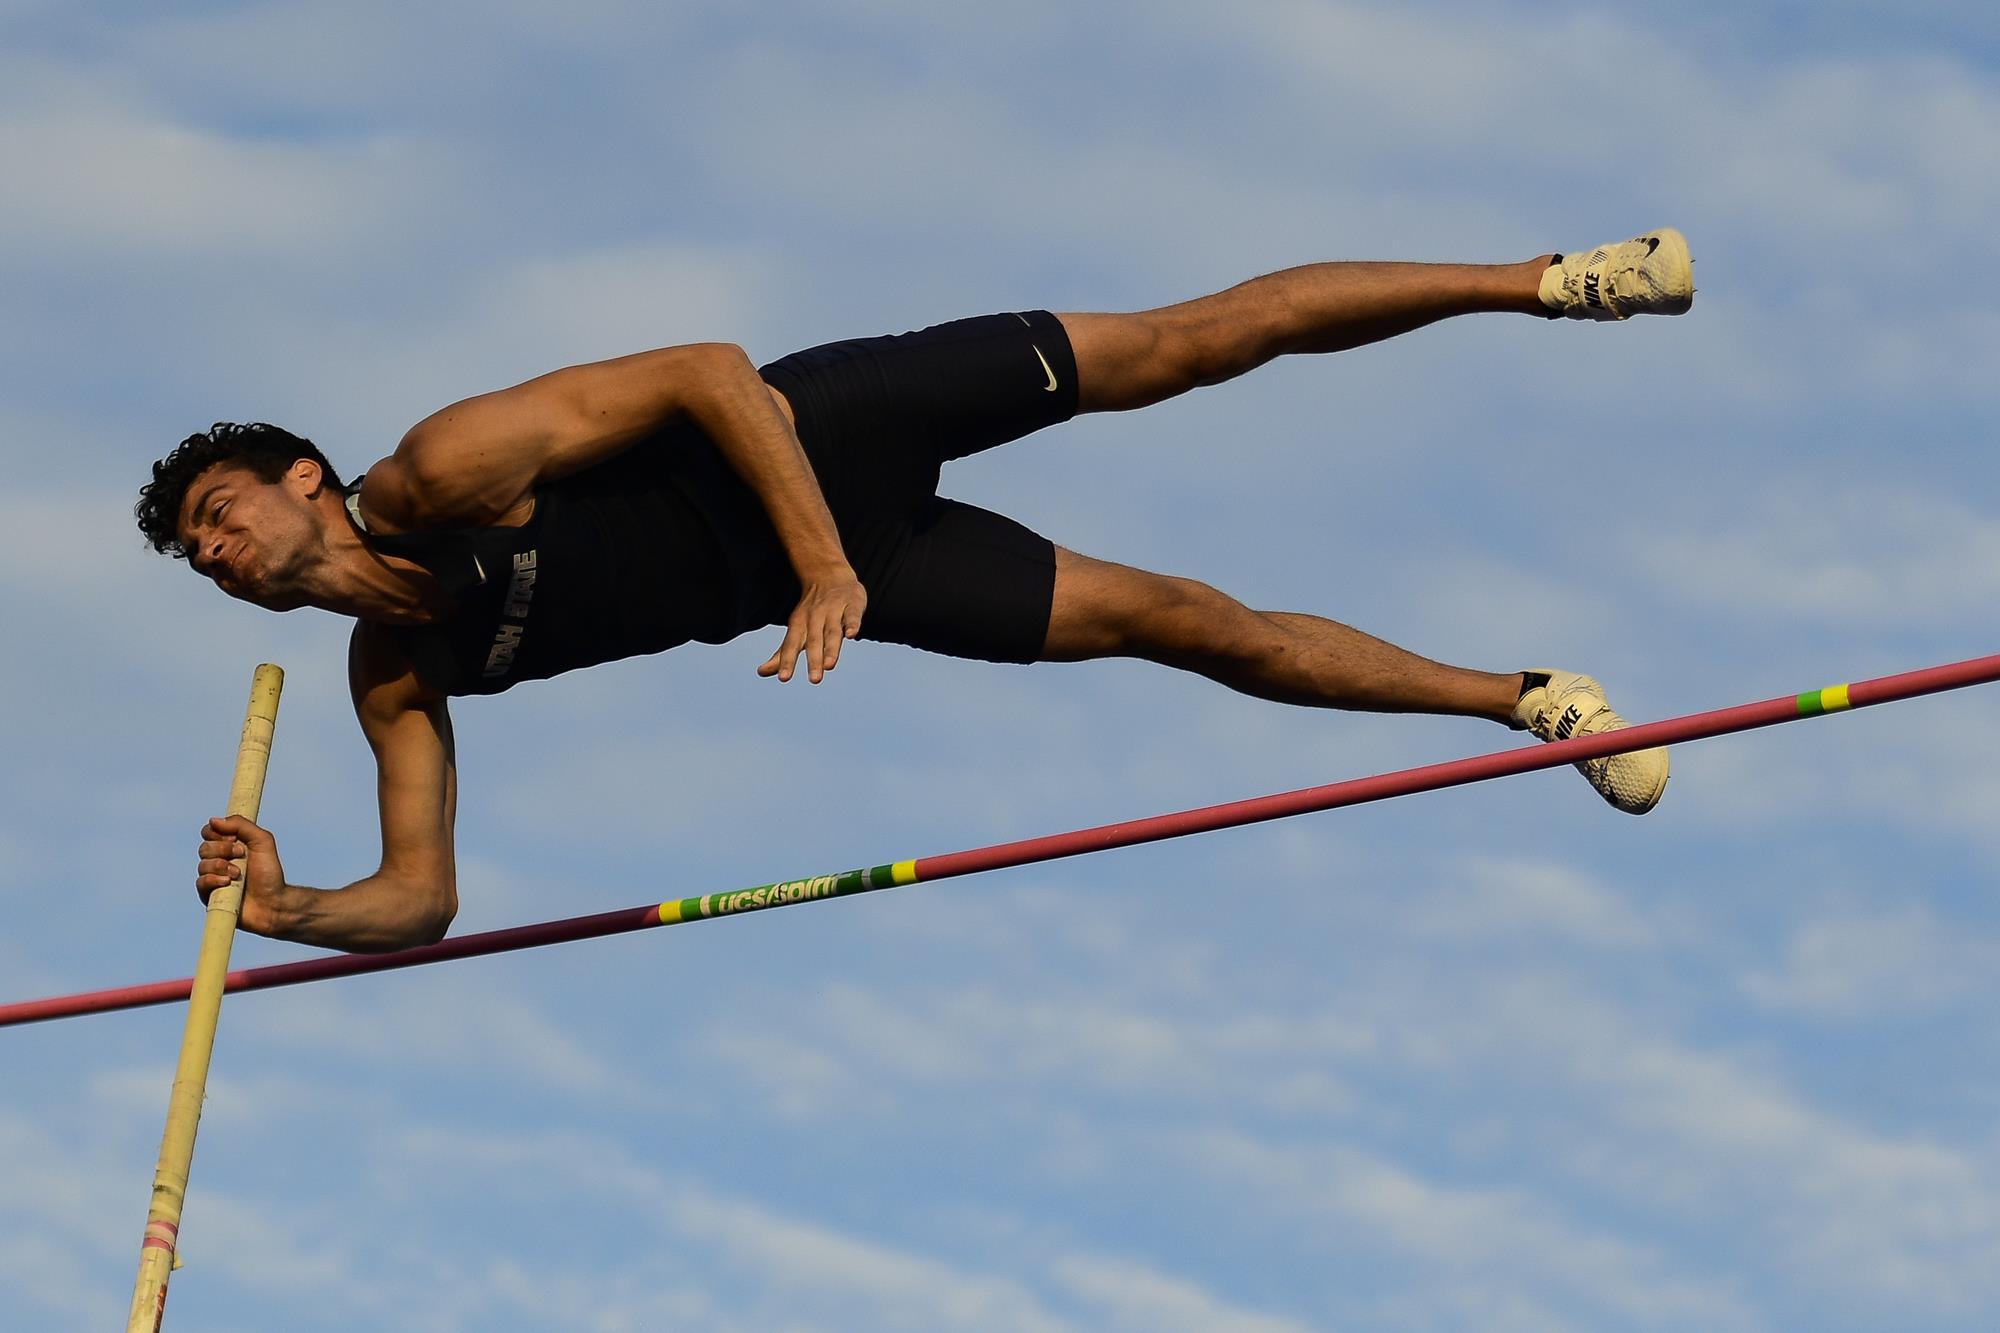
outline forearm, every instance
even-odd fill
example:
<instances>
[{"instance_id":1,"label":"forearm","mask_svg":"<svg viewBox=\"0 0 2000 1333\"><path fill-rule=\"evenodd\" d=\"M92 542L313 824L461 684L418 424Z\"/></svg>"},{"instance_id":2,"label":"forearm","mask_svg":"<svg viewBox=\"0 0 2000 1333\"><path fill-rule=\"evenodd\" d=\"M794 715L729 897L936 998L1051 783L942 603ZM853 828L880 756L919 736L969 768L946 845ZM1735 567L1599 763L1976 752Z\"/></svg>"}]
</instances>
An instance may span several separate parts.
<instances>
[{"instance_id":1,"label":"forearm","mask_svg":"<svg viewBox=\"0 0 2000 1333\"><path fill-rule=\"evenodd\" d=\"M727 371L706 380L704 391L690 400L687 410L762 504L802 585L835 578L851 578L853 573L817 479L793 429L768 388L738 349L726 351Z\"/></svg>"},{"instance_id":2,"label":"forearm","mask_svg":"<svg viewBox=\"0 0 2000 1333\"><path fill-rule=\"evenodd\" d=\"M319 947L361 953L388 952L441 939L455 912L455 894L448 885L427 885L379 873L342 888L325 890L289 884L260 897L255 909L247 902L242 926L254 933Z\"/></svg>"}]
</instances>

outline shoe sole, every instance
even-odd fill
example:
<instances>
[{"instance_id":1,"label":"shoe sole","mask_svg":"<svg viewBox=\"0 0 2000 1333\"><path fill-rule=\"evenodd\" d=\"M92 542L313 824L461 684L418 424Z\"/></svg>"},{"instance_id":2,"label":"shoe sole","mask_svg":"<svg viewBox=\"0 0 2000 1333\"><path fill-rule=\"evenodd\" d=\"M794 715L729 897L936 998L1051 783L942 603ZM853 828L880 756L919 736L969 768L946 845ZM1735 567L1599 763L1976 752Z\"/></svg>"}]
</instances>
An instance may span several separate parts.
<instances>
[{"instance_id":1,"label":"shoe sole","mask_svg":"<svg viewBox=\"0 0 2000 1333\"><path fill-rule=\"evenodd\" d=\"M1662 798L1670 780L1671 774L1670 770L1662 773L1658 782L1651 787L1643 799L1643 804L1635 809L1619 803L1603 792L1598 792L1614 810L1631 815L1641 816L1656 808ZM1584 762L1574 766L1588 781L1589 773ZM1612 762L1625 756L1609 756ZM1648 749L1657 747L1644 747Z\"/></svg>"}]
</instances>

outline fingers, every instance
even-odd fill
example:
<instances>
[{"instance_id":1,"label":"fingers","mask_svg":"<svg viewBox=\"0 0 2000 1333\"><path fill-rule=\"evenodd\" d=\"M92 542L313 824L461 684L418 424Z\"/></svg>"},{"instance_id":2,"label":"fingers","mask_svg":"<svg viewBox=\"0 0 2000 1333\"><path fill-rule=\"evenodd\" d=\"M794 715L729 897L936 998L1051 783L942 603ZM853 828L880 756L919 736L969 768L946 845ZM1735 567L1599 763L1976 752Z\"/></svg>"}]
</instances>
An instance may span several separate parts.
<instances>
[{"instance_id":1,"label":"fingers","mask_svg":"<svg viewBox=\"0 0 2000 1333\"><path fill-rule=\"evenodd\" d=\"M248 819L240 816L226 816L210 819L203 827L201 835L204 852L212 844L230 843L237 849L227 854L239 858L276 851L275 839L271 833Z\"/></svg>"},{"instance_id":2,"label":"fingers","mask_svg":"<svg viewBox=\"0 0 2000 1333\"><path fill-rule=\"evenodd\" d=\"M816 607L812 616L811 649L808 659L811 680L816 683L837 666L845 639L857 637L860 625L860 609L850 604L837 603L829 607Z\"/></svg>"},{"instance_id":3,"label":"fingers","mask_svg":"<svg viewBox=\"0 0 2000 1333\"><path fill-rule=\"evenodd\" d=\"M837 665L843 640L840 621L830 618L820 626L818 650L820 665L824 671L830 671Z\"/></svg>"},{"instance_id":4,"label":"fingers","mask_svg":"<svg viewBox=\"0 0 2000 1333\"><path fill-rule=\"evenodd\" d=\"M247 858L249 853L246 845L234 837L220 834L214 820L203 828L204 837L199 846L196 885L198 894L205 904L213 891L236 882L238 878L237 860Z\"/></svg>"},{"instance_id":5,"label":"fingers","mask_svg":"<svg viewBox=\"0 0 2000 1333\"><path fill-rule=\"evenodd\" d=\"M254 846L259 851L271 845L273 841L268 833L247 819L237 816L226 816L208 820L202 828L199 852L205 868L211 860L226 866L229 861L248 858Z\"/></svg>"},{"instance_id":6,"label":"fingers","mask_svg":"<svg viewBox=\"0 0 2000 1333\"><path fill-rule=\"evenodd\" d=\"M254 851L260 854L275 851L275 841L271 834L250 820L240 816L221 816L209 820L202 826L198 854L196 887L204 903L212 891L235 882L240 878L236 862L247 861Z\"/></svg>"},{"instance_id":7,"label":"fingers","mask_svg":"<svg viewBox=\"0 0 2000 1333\"><path fill-rule=\"evenodd\" d=\"M823 607L815 606L809 616L807 663L809 681L814 684L820 683L833 664L833 659L828 650L829 633L827 613Z\"/></svg>"},{"instance_id":8,"label":"fingers","mask_svg":"<svg viewBox=\"0 0 2000 1333\"><path fill-rule=\"evenodd\" d=\"M795 611L789 622L784 640L775 654L758 668L758 675L767 678L775 674L781 682L788 682L794 673L798 656L805 649L806 637L803 617Z\"/></svg>"},{"instance_id":9,"label":"fingers","mask_svg":"<svg viewBox=\"0 0 2000 1333\"><path fill-rule=\"evenodd\" d=\"M862 606L850 603L841 607L839 617L829 617L823 627L821 643L824 667L829 671L837 665L845 640L858 637L862 621Z\"/></svg>"},{"instance_id":10,"label":"fingers","mask_svg":"<svg viewBox=\"0 0 2000 1333\"><path fill-rule=\"evenodd\" d=\"M202 835L205 839L227 837L253 842L272 842L271 834L246 817L234 815L213 817L204 824Z\"/></svg>"},{"instance_id":11,"label":"fingers","mask_svg":"<svg viewBox=\"0 0 2000 1333\"><path fill-rule=\"evenodd\" d=\"M838 664L845 639L858 637L866 602L865 592L855 583L850 593L829 595L817 592L806 595L789 619L784 640L778 651L757 669L761 677L777 676L781 681L789 681L797 669L799 657L804 656L808 679L816 685Z\"/></svg>"},{"instance_id":12,"label":"fingers","mask_svg":"<svg viewBox=\"0 0 2000 1333\"><path fill-rule=\"evenodd\" d=\"M850 582L847 586L833 590L812 606L813 628L813 664L823 672L833 670L840 659L845 639L858 638L867 602L867 594L860 582Z\"/></svg>"}]
</instances>

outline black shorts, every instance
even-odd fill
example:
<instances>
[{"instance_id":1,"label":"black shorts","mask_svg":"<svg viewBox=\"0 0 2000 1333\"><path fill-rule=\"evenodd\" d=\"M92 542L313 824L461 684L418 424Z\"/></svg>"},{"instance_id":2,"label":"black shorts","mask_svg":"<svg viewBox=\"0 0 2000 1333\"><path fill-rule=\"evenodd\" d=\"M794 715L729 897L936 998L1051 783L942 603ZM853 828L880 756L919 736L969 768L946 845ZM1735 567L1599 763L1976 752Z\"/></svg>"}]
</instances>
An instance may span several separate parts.
<instances>
[{"instance_id":1,"label":"black shorts","mask_svg":"<svg viewBox=\"0 0 2000 1333\"><path fill-rule=\"evenodd\" d=\"M895 642L961 657L1004 662L1034 662L1044 646L1053 598L1055 570L1053 543L1008 518L936 495L941 464L1021 437L1074 416L1078 400L1074 355L1062 324L1047 311L963 319L912 333L837 342L797 352L761 368L762 379L785 395L795 412L797 432L836 522L847 555L870 598L860 637ZM796 581L759 599L773 624L787 618L798 593Z\"/></svg>"}]
</instances>

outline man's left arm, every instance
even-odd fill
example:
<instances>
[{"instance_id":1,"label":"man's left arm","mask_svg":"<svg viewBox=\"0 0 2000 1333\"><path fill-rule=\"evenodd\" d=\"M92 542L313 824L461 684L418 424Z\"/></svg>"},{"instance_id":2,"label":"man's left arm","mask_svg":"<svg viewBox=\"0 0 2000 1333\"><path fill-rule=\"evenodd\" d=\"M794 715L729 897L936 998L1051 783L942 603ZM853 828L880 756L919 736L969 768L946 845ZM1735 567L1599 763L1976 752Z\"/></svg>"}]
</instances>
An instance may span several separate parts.
<instances>
[{"instance_id":1,"label":"man's left arm","mask_svg":"<svg viewBox=\"0 0 2000 1333\"><path fill-rule=\"evenodd\" d=\"M763 504L803 590L780 648L758 671L789 681L801 651L814 683L836 664L843 639L858 634L867 598L848 560L814 473L790 423L742 348L727 344L692 344L559 370L512 388L454 403L411 429L393 456L378 467L415 510L410 526L500 522L538 485L589 467L657 433L662 426L683 415L701 427Z\"/></svg>"}]
</instances>

